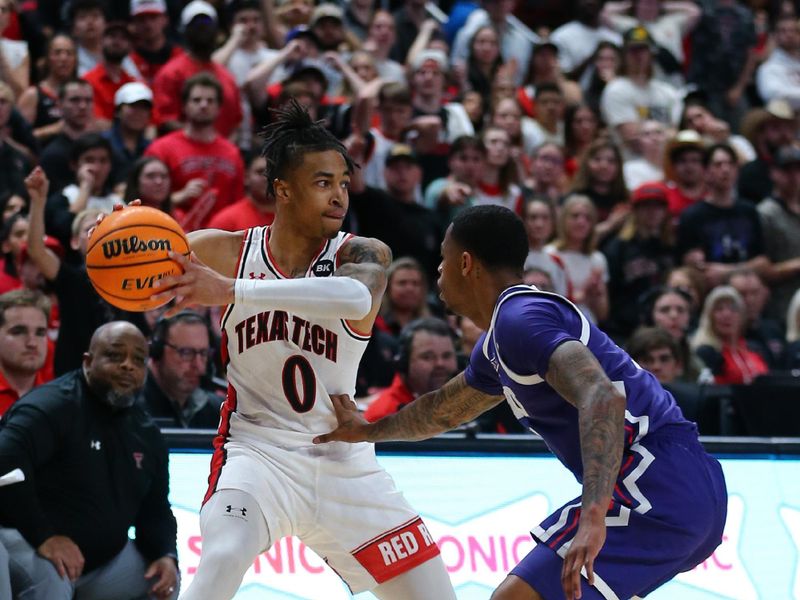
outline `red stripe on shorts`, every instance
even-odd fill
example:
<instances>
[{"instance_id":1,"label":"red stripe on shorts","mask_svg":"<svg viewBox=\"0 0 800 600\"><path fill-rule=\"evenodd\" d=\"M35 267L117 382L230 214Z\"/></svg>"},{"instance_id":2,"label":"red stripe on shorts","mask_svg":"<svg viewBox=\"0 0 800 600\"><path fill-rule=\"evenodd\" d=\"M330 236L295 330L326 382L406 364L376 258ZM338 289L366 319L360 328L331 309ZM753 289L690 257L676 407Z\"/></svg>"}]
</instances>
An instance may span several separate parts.
<instances>
[{"instance_id":1,"label":"red stripe on shorts","mask_svg":"<svg viewBox=\"0 0 800 600\"><path fill-rule=\"evenodd\" d=\"M377 538L353 552L353 556L370 574L379 584L383 583L425 562L439 554L439 549L421 519L418 517L406 525L383 534Z\"/></svg>"},{"instance_id":2,"label":"red stripe on shorts","mask_svg":"<svg viewBox=\"0 0 800 600\"><path fill-rule=\"evenodd\" d=\"M221 409L220 423L218 433L213 442L214 451L212 457L210 474L208 480L209 485L202 503L204 505L211 497L215 493L221 472L222 468L226 461L226 455L225 444L228 440L229 434L231 414L236 411L237 403L237 396L235 388L229 384L226 399Z\"/></svg>"}]
</instances>

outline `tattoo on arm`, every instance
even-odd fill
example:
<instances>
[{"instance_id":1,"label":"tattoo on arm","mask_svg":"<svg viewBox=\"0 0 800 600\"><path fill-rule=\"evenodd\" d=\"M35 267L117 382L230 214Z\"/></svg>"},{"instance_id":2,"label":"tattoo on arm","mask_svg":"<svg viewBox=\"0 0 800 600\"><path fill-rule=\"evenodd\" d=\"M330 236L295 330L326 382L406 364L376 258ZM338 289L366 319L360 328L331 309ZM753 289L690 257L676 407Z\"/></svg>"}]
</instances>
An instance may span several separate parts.
<instances>
[{"instance_id":1,"label":"tattoo on arm","mask_svg":"<svg viewBox=\"0 0 800 600\"><path fill-rule=\"evenodd\" d=\"M425 394L397 413L373 423L370 428L370 441L393 440L417 440L426 439L470 421L504 400L504 396L492 396L479 391L467 384L463 372L452 379L439 390Z\"/></svg>"},{"instance_id":2,"label":"tattoo on arm","mask_svg":"<svg viewBox=\"0 0 800 600\"><path fill-rule=\"evenodd\" d=\"M370 238L354 237L339 250L338 256L340 264L334 275L350 277L364 283L369 289L374 297L382 295L385 289L387 282L386 270L392 261L392 253L388 246L379 240Z\"/></svg>"},{"instance_id":3,"label":"tattoo on arm","mask_svg":"<svg viewBox=\"0 0 800 600\"><path fill-rule=\"evenodd\" d=\"M353 237L339 250L339 261L342 266L349 263L361 264L366 263L376 263L384 268L388 268L392 261L392 253L388 246L379 240L373 238Z\"/></svg>"},{"instance_id":4,"label":"tattoo on arm","mask_svg":"<svg viewBox=\"0 0 800 600\"><path fill-rule=\"evenodd\" d=\"M571 341L560 345L551 357L546 378L547 383L578 409L580 438L583 467L583 494L582 501L584 510L595 504L601 506L604 514L619 472L624 444L625 398L613 385L596 359L582 343Z\"/></svg>"}]
</instances>

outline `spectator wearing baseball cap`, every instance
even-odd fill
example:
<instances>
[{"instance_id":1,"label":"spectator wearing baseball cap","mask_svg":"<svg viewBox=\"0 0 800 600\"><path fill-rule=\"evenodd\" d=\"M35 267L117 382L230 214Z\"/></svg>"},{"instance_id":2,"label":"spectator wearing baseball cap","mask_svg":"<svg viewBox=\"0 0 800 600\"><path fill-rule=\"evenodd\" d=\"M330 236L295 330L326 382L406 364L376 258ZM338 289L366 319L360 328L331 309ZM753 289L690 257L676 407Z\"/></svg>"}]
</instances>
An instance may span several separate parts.
<instances>
[{"instance_id":1,"label":"spectator wearing baseball cap","mask_svg":"<svg viewBox=\"0 0 800 600\"><path fill-rule=\"evenodd\" d=\"M674 265L674 250L671 221L668 210L668 187L659 180L640 185L631 194L632 209L621 230L603 246L602 251L606 257L609 267L609 318L604 330L619 342L628 337L638 324L638 300L644 293L663 282L663 277Z\"/></svg>"},{"instance_id":2,"label":"spectator wearing baseball cap","mask_svg":"<svg viewBox=\"0 0 800 600\"><path fill-rule=\"evenodd\" d=\"M215 127L219 134L227 139L239 125L242 119L241 99L238 87L232 74L225 67L214 62L212 56L216 46L216 38L218 31L218 16L215 8L203 0L193 0L183 8L180 19L180 27L186 42L187 53L172 59L160 70L153 83L154 103L158 128L164 132L174 131L180 128L183 121L181 94L184 84L189 78L201 72L206 72L214 76L219 82L223 90L221 108L215 122Z\"/></svg>"},{"instance_id":3,"label":"spectator wearing baseball cap","mask_svg":"<svg viewBox=\"0 0 800 600\"><path fill-rule=\"evenodd\" d=\"M603 90L600 101L601 111L605 121L631 154L639 153L638 144L642 123L647 120L656 120L668 126L677 126L682 106L682 98L677 89L671 85L654 77L654 41L645 27L638 26L629 30L624 37L622 75L609 82Z\"/></svg>"},{"instance_id":4,"label":"spectator wearing baseball cap","mask_svg":"<svg viewBox=\"0 0 800 600\"><path fill-rule=\"evenodd\" d=\"M105 27L102 39L102 59L99 64L84 75L83 79L89 82L93 89L94 95L94 113L96 118L110 123L114 115L115 106L114 97L118 89L127 83L135 81L135 77L124 69L122 64L131 49L131 41L127 23L123 21L107 21Z\"/></svg>"},{"instance_id":5,"label":"spectator wearing baseball cap","mask_svg":"<svg viewBox=\"0 0 800 600\"><path fill-rule=\"evenodd\" d=\"M149 87L140 82L131 82L124 85L116 92L114 100L115 108L115 119L111 129L103 134L111 143L113 168L117 180L126 179L129 172L135 161L143 155L151 140L148 136L147 131L152 119L153 94Z\"/></svg>"},{"instance_id":6,"label":"spectator wearing baseball cap","mask_svg":"<svg viewBox=\"0 0 800 600\"><path fill-rule=\"evenodd\" d=\"M435 281L439 258L439 246L443 237L442 225L437 215L418 201L422 176L421 158L409 144L398 143L392 146L385 158L385 189L366 186L361 190L351 188L351 213L358 223L361 235L379 238L388 245L395 257L411 256L420 262L429 281Z\"/></svg>"},{"instance_id":7,"label":"spectator wearing baseball cap","mask_svg":"<svg viewBox=\"0 0 800 600\"><path fill-rule=\"evenodd\" d=\"M131 0L130 7L132 40L134 49L129 55L139 70L143 81L151 86L160 69L168 62L184 53L182 48L170 40L166 35L166 30L169 24L169 17L165 0Z\"/></svg>"},{"instance_id":8,"label":"spectator wearing baseball cap","mask_svg":"<svg viewBox=\"0 0 800 600\"><path fill-rule=\"evenodd\" d=\"M344 12L338 5L327 2L317 6L312 13L309 23L309 28L316 37L320 48L322 52L342 50L344 45L354 48L359 44L354 43L354 36L348 33L344 26Z\"/></svg>"},{"instance_id":9,"label":"spectator wearing baseball cap","mask_svg":"<svg viewBox=\"0 0 800 600\"><path fill-rule=\"evenodd\" d=\"M621 2L609 2L604 4L600 20L620 34L624 34L640 24L646 27L658 49L657 58L661 70L678 85L682 82L681 67L685 60L683 44L684 38L688 36L697 24L702 14L699 6L693 2L666 3L666 2L634 4L627 11Z\"/></svg>"}]
</instances>

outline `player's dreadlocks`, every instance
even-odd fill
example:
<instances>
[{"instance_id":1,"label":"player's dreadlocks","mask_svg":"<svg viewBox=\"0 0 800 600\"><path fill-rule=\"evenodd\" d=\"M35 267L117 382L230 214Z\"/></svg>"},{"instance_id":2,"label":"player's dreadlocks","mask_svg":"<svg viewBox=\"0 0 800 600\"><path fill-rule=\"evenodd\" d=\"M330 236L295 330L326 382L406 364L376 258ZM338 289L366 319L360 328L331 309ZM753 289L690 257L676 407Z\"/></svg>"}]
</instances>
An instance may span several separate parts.
<instances>
[{"instance_id":1,"label":"player's dreadlocks","mask_svg":"<svg viewBox=\"0 0 800 600\"><path fill-rule=\"evenodd\" d=\"M313 121L305 108L301 105L293 98L285 108L275 110L276 119L263 130L264 143L262 154L266 159L267 193L274 196L273 180L277 179L285 179L287 172L299 166L305 153L332 150L340 152L346 162L348 169L352 172L356 166L345 147L324 125L324 121Z\"/></svg>"}]
</instances>

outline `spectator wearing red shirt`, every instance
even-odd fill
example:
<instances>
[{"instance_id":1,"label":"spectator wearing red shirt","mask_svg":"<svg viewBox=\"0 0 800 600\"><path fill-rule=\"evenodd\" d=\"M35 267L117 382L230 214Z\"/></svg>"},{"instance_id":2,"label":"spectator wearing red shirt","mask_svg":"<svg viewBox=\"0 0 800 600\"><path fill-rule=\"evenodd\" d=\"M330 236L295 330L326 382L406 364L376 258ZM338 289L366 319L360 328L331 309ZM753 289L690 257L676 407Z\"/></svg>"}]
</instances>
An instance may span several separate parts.
<instances>
[{"instance_id":1,"label":"spectator wearing red shirt","mask_svg":"<svg viewBox=\"0 0 800 600\"><path fill-rule=\"evenodd\" d=\"M222 110L218 112L215 123L217 131L226 138L232 134L242 120L241 102L238 87L233 76L227 69L211 60L212 53L215 49L217 32L217 13L213 6L203 0L192 0L181 12L181 26L184 32L188 53L175 57L162 67L154 81L154 106L157 117L156 123L162 130L173 131L181 126L182 117L187 117L181 114L181 91L186 81L193 76L204 71L210 73L218 80L222 90Z\"/></svg>"},{"instance_id":2,"label":"spectator wearing red shirt","mask_svg":"<svg viewBox=\"0 0 800 600\"><path fill-rule=\"evenodd\" d=\"M398 354L395 359L397 371L391 385L370 404L365 413L365 418L371 422L397 412L420 395L437 389L451 378L458 370L456 352L452 333L447 323L438 318L429 317L411 321L400 334Z\"/></svg>"},{"instance_id":3,"label":"spectator wearing red shirt","mask_svg":"<svg viewBox=\"0 0 800 600\"><path fill-rule=\"evenodd\" d=\"M165 0L131 0L130 8L133 42L134 50L130 53L130 57L136 65L144 81L151 87L157 75L163 66L171 60L185 54L182 48L168 39L165 32L169 22Z\"/></svg>"},{"instance_id":4,"label":"spectator wearing red shirt","mask_svg":"<svg viewBox=\"0 0 800 600\"><path fill-rule=\"evenodd\" d=\"M49 302L41 293L26 290L16 290L0 295L0 415L4 414L12 404L34 387L48 381L41 371L47 355Z\"/></svg>"},{"instance_id":5,"label":"spectator wearing red shirt","mask_svg":"<svg viewBox=\"0 0 800 600\"><path fill-rule=\"evenodd\" d=\"M84 75L83 79L89 82L93 89L94 95L94 113L97 118L110 122L113 118L115 109L114 97L118 89L127 83L135 81L136 79L121 66L131 49L131 41L126 22L120 21L109 21L105 26L102 41L102 61Z\"/></svg>"},{"instance_id":6,"label":"spectator wearing red shirt","mask_svg":"<svg viewBox=\"0 0 800 600\"><path fill-rule=\"evenodd\" d=\"M181 94L184 112L187 122L183 129L168 134L154 141L147 149L146 155L155 156L167 165L170 171L171 187L172 214L187 232L206 227L213 216L243 196L244 166L239 151L232 143L220 136L215 127L215 121L220 111L223 94L221 84L209 73L199 73L186 81Z\"/></svg>"},{"instance_id":7,"label":"spectator wearing red shirt","mask_svg":"<svg viewBox=\"0 0 800 600\"><path fill-rule=\"evenodd\" d=\"M757 376L768 373L769 369L766 358L749 346L744 336L746 324L746 310L743 299L736 289L728 285L720 285L713 289L706 298L697 330L692 340L692 347L695 353L711 371L714 376L714 384L725 385L750 384Z\"/></svg>"},{"instance_id":8,"label":"spectator wearing red shirt","mask_svg":"<svg viewBox=\"0 0 800 600\"><path fill-rule=\"evenodd\" d=\"M667 180L669 209L670 214L676 221L683 210L701 200L705 191L705 168L703 164L705 145L701 136L693 130L682 130L668 143L665 153L664 167L665 179Z\"/></svg>"},{"instance_id":9,"label":"spectator wearing red shirt","mask_svg":"<svg viewBox=\"0 0 800 600\"><path fill-rule=\"evenodd\" d=\"M230 231L238 231L253 227L268 225L273 222L275 214L275 200L267 194L267 183L265 175L266 165L266 157L257 155L251 159L247 169L245 186L247 190L246 196L235 203L225 208L214 216L209 223L210 228L220 229Z\"/></svg>"}]
</instances>

